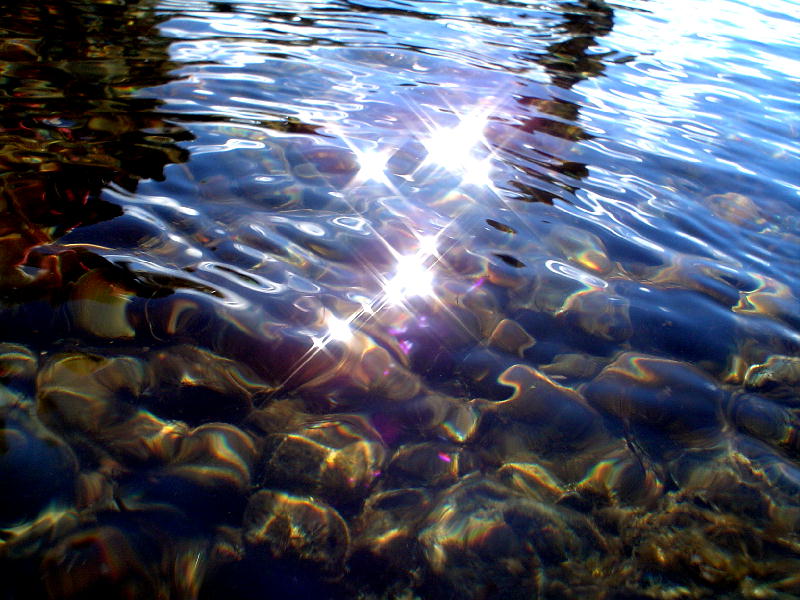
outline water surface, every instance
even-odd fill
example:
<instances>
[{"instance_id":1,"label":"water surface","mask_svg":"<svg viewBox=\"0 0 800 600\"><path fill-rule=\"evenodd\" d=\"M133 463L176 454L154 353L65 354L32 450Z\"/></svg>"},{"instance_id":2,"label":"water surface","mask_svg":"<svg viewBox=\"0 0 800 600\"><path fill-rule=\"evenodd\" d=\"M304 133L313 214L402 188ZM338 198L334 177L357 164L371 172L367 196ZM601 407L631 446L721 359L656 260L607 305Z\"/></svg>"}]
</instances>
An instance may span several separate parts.
<instances>
[{"instance_id":1,"label":"water surface","mask_svg":"<svg viewBox=\"0 0 800 600\"><path fill-rule=\"evenodd\" d=\"M0 323L0 477L0 565L8 598L671 598L790 598L799 595L799 550L800 214L798 85L800 81L800 4L774 0L755 6L733 0L521 2L507 1L285 1L279 2L78 2L8 5L0 31Z\"/></svg>"}]
</instances>

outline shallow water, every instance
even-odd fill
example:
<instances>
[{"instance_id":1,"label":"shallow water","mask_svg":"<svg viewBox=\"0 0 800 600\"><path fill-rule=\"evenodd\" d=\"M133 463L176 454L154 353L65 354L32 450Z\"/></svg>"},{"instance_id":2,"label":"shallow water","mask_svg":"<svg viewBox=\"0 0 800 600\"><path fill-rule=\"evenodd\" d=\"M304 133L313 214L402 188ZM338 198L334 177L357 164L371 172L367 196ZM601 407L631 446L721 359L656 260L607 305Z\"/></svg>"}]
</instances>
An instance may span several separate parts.
<instances>
[{"instance_id":1,"label":"shallow water","mask_svg":"<svg viewBox=\"0 0 800 600\"><path fill-rule=\"evenodd\" d=\"M523 2L505 1L52 2L4 4L0 32L0 466L0 562L5 598L709 598L792 598L800 595L800 286L800 112L800 4L784 0L749 4L732 0Z\"/></svg>"}]
</instances>

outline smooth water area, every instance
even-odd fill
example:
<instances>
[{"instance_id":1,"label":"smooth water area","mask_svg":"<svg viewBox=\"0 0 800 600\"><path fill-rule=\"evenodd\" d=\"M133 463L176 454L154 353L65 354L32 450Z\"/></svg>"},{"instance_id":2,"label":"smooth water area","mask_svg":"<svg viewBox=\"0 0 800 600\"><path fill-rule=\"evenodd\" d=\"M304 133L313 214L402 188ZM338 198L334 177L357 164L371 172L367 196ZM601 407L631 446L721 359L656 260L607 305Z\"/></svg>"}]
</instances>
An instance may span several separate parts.
<instances>
[{"instance_id":1,"label":"smooth water area","mask_svg":"<svg viewBox=\"0 0 800 600\"><path fill-rule=\"evenodd\" d=\"M0 563L4 598L350 599L637 598L797 598L800 590L800 4L793 0L456 1L345 0L101 2L3 2L0 41Z\"/></svg>"}]
</instances>

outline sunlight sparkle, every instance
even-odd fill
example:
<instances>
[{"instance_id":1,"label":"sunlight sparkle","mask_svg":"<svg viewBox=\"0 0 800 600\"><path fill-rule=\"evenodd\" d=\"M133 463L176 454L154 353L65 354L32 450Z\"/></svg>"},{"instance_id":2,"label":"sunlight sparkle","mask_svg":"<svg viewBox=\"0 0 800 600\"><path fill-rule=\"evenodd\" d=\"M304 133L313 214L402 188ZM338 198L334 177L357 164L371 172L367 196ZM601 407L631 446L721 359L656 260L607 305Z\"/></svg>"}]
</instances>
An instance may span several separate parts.
<instances>
[{"instance_id":1,"label":"sunlight sparkle","mask_svg":"<svg viewBox=\"0 0 800 600\"><path fill-rule=\"evenodd\" d=\"M374 181L388 185L389 181L386 173L387 163L390 157L390 152L386 150L379 151L375 150L364 151L353 149L360 168L356 176L355 181L359 183Z\"/></svg>"},{"instance_id":2,"label":"sunlight sparkle","mask_svg":"<svg viewBox=\"0 0 800 600\"><path fill-rule=\"evenodd\" d=\"M478 113L464 116L456 127L450 128L435 128L427 138L422 142L428 153L428 160L449 170L456 172L466 171L474 160L473 154L476 148L486 146L483 133L486 123L485 115Z\"/></svg>"},{"instance_id":3,"label":"sunlight sparkle","mask_svg":"<svg viewBox=\"0 0 800 600\"><path fill-rule=\"evenodd\" d=\"M433 295L433 274L425 264L427 256L419 254L398 257L396 270L394 276L388 280L384 286L384 293L387 303L396 305L411 297L427 297Z\"/></svg>"},{"instance_id":4,"label":"sunlight sparkle","mask_svg":"<svg viewBox=\"0 0 800 600\"><path fill-rule=\"evenodd\" d=\"M327 337L332 340L345 343L350 341L353 337L353 333L348 322L330 314L326 320L327 332Z\"/></svg>"}]
</instances>

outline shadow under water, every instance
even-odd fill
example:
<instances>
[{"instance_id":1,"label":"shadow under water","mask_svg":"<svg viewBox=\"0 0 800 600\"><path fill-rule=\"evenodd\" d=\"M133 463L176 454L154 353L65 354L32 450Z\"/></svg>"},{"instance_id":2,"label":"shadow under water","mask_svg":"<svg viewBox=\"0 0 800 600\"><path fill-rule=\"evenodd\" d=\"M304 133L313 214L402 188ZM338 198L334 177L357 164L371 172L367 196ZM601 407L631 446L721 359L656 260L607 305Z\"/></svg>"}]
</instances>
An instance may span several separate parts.
<instances>
[{"instance_id":1,"label":"shadow under water","mask_svg":"<svg viewBox=\"0 0 800 600\"><path fill-rule=\"evenodd\" d=\"M686 0L679 11L659 1L423 2L340 0L101 2L0 3L7 17L0 26L0 449L0 572L4 598L348 599L529 598L791 598L800 594L800 414L798 184L795 171L800 123L792 111L800 40L791 28L792 1L769 0L783 10L754 9L732 0ZM695 15L698 33L680 29L686 15Z\"/></svg>"}]
</instances>

